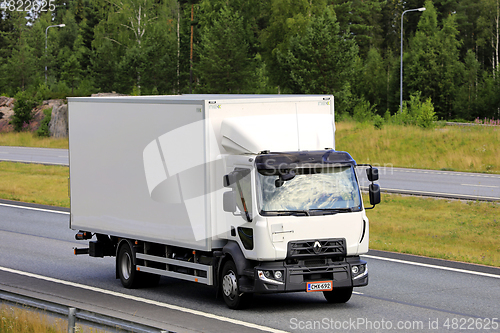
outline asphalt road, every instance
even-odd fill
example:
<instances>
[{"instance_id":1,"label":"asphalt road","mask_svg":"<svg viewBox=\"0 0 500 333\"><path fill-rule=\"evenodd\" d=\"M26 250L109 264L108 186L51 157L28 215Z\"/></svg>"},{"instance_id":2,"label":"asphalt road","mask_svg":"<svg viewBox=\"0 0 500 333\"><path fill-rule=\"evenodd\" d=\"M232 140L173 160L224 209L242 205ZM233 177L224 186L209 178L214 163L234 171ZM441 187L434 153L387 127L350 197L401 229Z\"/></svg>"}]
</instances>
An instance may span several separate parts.
<instances>
[{"instance_id":1,"label":"asphalt road","mask_svg":"<svg viewBox=\"0 0 500 333\"><path fill-rule=\"evenodd\" d=\"M47 297L64 299L68 303L75 302L78 306L118 312L122 316L134 316L144 321L158 324L177 332L203 331L207 332L254 331L258 328L265 331L314 332L348 331L357 332L385 332L390 330L412 332L455 332L459 331L500 332L500 315L497 302L500 298L500 269L380 252L372 252L364 258L369 262L370 282L367 287L355 289L356 293L348 303L340 305L328 305L319 293L299 293L275 295L256 295L252 307L243 311L228 310L221 299L215 299L214 290L209 287L163 277L158 287L135 290L124 289L115 277L114 258L102 259L73 255L72 247L85 247L86 243L73 240L75 232L68 229L69 219L67 212L53 212L45 210L29 209L8 206L3 202L0 208L0 289L15 289L30 293L42 293ZM28 276L22 271L46 277ZM261 325L256 328L251 325Z\"/></svg>"},{"instance_id":2,"label":"asphalt road","mask_svg":"<svg viewBox=\"0 0 500 333\"><path fill-rule=\"evenodd\" d=\"M53 165L69 165L68 149L37 148L25 147L18 147L0 146L0 161L10 161L28 163L35 163Z\"/></svg>"},{"instance_id":3,"label":"asphalt road","mask_svg":"<svg viewBox=\"0 0 500 333\"><path fill-rule=\"evenodd\" d=\"M498 201L500 200L500 175L427 170L384 167L379 167L380 178L379 183L383 191L389 192L468 199ZM28 148L24 147L12 147L0 146L0 160L33 163L64 165L69 165L68 153L67 149ZM360 183L362 187L367 187L369 183L364 172L359 172L360 178Z\"/></svg>"}]
</instances>

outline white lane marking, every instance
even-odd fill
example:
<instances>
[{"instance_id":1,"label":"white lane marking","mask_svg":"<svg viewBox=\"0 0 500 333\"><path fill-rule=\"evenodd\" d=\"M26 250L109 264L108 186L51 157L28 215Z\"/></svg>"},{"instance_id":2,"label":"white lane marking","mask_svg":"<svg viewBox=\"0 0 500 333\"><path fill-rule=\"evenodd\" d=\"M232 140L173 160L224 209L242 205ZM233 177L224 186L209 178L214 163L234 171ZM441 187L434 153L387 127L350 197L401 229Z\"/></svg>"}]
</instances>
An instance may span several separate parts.
<instances>
[{"instance_id":1,"label":"white lane marking","mask_svg":"<svg viewBox=\"0 0 500 333\"><path fill-rule=\"evenodd\" d=\"M490 186L486 185L474 184L460 184L463 186L469 186L482 187L495 188L499 188L500 186Z\"/></svg>"},{"instance_id":2,"label":"white lane marking","mask_svg":"<svg viewBox=\"0 0 500 333\"><path fill-rule=\"evenodd\" d=\"M7 207L24 209L45 212L61 214L67 215L71 214L68 212L54 210L46 209L31 207L21 206L17 205L0 203L0 206L3 206Z\"/></svg>"},{"instance_id":3,"label":"white lane marking","mask_svg":"<svg viewBox=\"0 0 500 333\"><path fill-rule=\"evenodd\" d=\"M286 333L286 331L276 329L234 319L213 314L187 308L166 303L155 301L140 297L128 295L104 289L81 284L40 275L3 267L0 266L0 270L21 275L70 286L93 291L144 303L192 314L205 317L211 319L217 320L260 330L275 333Z\"/></svg>"},{"instance_id":4,"label":"white lane marking","mask_svg":"<svg viewBox=\"0 0 500 333\"><path fill-rule=\"evenodd\" d=\"M368 255L362 255L362 257L387 261L412 265L424 267L444 270L463 273L488 277L500 279L500 275L493 274L473 271L442 266L427 264L408 261L396 259L380 257L376 256Z\"/></svg>"},{"instance_id":5,"label":"white lane marking","mask_svg":"<svg viewBox=\"0 0 500 333\"><path fill-rule=\"evenodd\" d=\"M405 194L409 193L413 194L417 194L438 195L443 195L452 196L456 198L461 198L459 197L466 198L470 198L472 197L480 199L489 199L500 200L500 198L496 197L479 196L473 195L460 194L450 193L432 192L424 191L410 190L398 189L394 189L384 188L381 190L394 191L404 191L399 193Z\"/></svg>"}]
</instances>

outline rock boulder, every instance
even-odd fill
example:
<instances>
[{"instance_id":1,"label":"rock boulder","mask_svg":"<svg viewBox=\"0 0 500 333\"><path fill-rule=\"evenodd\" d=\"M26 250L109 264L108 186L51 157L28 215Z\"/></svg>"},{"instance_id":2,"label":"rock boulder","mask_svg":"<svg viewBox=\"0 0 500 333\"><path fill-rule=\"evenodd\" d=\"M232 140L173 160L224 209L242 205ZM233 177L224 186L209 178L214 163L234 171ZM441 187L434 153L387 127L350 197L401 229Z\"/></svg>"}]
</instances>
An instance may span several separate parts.
<instances>
[{"instance_id":1,"label":"rock boulder","mask_svg":"<svg viewBox=\"0 0 500 333\"><path fill-rule=\"evenodd\" d=\"M51 121L50 121L49 126L50 136L57 138L61 138L68 137L68 105L64 104L62 100L55 101L52 107Z\"/></svg>"}]
</instances>

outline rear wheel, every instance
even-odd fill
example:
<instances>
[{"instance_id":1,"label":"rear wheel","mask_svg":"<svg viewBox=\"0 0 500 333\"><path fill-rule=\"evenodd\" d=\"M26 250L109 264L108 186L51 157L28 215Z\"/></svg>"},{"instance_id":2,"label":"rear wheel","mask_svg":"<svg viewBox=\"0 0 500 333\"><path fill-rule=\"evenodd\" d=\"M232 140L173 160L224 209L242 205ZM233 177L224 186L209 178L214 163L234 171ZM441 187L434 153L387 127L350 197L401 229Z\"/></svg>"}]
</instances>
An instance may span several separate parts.
<instances>
[{"instance_id":1,"label":"rear wheel","mask_svg":"<svg viewBox=\"0 0 500 333\"><path fill-rule=\"evenodd\" d=\"M133 264L133 253L128 244L124 244L120 249L118 255L117 262L117 266L119 275L121 282L124 287L129 289L138 288L140 284L140 274L136 269L136 265Z\"/></svg>"},{"instance_id":2,"label":"rear wheel","mask_svg":"<svg viewBox=\"0 0 500 333\"><path fill-rule=\"evenodd\" d=\"M228 307L232 309L240 309L244 308L248 306L252 298L252 294L246 293L242 293L239 291L237 279L238 279L236 267L233 261L230 260L225 263L223 267L220 281L221 285L222 295L225 302Z\"/></svg>"},{"instance_id":3,"label":"rear wheel","mask_svg":"<svg viewBox=\"0 0 500 333\"><path fill-rule=\"evenodd\" d=\"M353 287L348 287L344 288L340 288L334 289L331 291L325 291L323 292L324 296L328 303L344 303L348 302L352 295Z\"/></svg>"}]
</instances>

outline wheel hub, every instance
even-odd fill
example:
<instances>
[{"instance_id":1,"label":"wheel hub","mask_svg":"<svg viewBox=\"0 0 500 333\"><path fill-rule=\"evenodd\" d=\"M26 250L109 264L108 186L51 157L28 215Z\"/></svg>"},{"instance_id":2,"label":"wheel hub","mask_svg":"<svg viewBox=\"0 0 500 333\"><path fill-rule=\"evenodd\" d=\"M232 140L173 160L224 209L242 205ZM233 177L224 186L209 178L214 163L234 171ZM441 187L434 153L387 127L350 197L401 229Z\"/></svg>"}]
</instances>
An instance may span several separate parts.
<instances>
[{"instance_id":1,"label":"wheel hub","mask_svg":"<svg viewBox=\"0 0 500 333\"><path fill-rule=\"evenodd\" d=\"M231 299L234 299L237 295L237 281L236 276L233 271L228 271L224 277L223 280L223 292L225 296Z\"/></svg>"},{"instance_id":2,"label":"wheel hub","mask_svg":"<svg viewBox=\"0 0 500 333\"><path fill-rule=\"evenodd\" d=\"M121 271L124 279L127 280L130 278L132 266L132 261L130 257L129 253L125 253L122 258L121 263Z\"/></svg>"}]
</instances>

